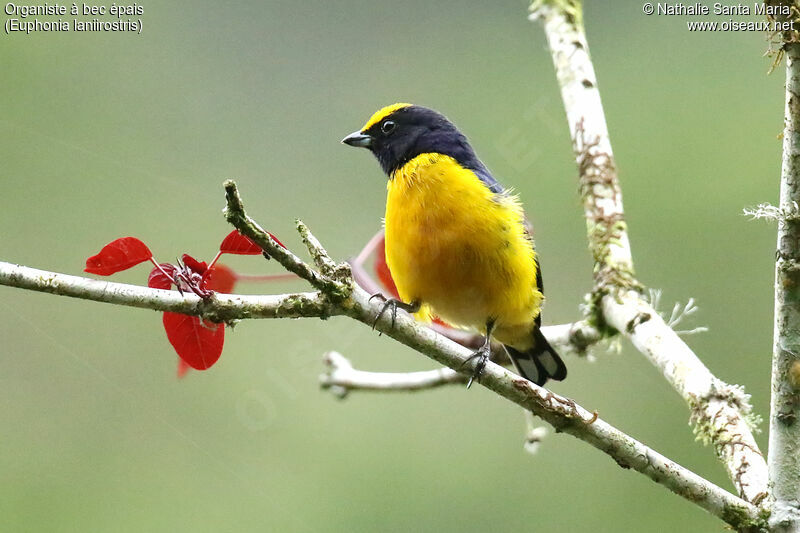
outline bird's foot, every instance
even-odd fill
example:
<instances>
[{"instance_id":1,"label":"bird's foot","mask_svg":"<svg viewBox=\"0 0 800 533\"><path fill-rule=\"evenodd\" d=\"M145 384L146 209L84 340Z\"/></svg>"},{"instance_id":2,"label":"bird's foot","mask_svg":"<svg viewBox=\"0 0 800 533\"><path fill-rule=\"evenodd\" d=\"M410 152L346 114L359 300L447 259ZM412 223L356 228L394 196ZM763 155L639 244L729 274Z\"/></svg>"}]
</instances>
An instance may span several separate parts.
<instances>
[{"instance_id":1,"label":"bird's foot","mask_svg":"<svg viewBox=\"0 0 800 533\"><path fill-rule=\"evenodd\" d=\"M369 300L378 299L384 302L384 303L381 309L377 314L373 322L372 329L374 330L377 323L386 311L390 309L391 315L391 328L393 329L395 325L398 307L410 313L416 313L420 308L420 304L417 302L406 303L394 298L386 298L382 293L376 293L371 296Z\"/></svg>"},{"instance_id":2,"label":"bird's foot","mask_svg":"<svg viewBox=\"0 0 800 533\"><path fill-rule=\"evenodd\" d=\"M462 364L460 368L462 368L473 360L477 360L472 375L471 375L467 384L467 389L469 389L474 381L479 381L482 373L486 365L490 358L491 352L491 347L487 337L487 341L476 351L468 358Z\"/></svg>"}]
</instances>

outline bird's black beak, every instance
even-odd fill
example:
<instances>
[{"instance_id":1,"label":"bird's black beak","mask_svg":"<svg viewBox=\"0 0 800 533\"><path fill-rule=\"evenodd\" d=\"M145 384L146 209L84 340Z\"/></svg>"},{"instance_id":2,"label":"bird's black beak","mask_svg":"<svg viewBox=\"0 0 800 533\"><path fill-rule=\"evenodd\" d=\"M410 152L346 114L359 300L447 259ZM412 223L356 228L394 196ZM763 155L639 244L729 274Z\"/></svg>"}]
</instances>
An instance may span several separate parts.
<instances>
[{"instance_id":1,"label":"bird's black beak","mask_svg":"<svg viewBox=\"0 0 800 533\"><path fill-rule=\"evenodd\" d=\"M372 137L359 131L356 131L345 137L341 142L350 146L359 147L370 148L372 144Z\"/></svg>"}]
</instances>

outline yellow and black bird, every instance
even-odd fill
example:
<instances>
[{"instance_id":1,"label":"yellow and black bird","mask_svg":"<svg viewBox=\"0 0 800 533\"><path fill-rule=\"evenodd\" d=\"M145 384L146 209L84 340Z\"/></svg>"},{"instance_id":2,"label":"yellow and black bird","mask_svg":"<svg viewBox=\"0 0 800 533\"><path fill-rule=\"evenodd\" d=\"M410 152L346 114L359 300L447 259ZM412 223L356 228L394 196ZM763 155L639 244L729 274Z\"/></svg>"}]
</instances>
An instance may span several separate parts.
<instances>
[{"instance_id":1,"label":"yellow and black bird","mask_svg":"<svg viewBox=\"0 0 800 533\"><path fill-rule=\"evenodd\" d=\"M486 335L484 345L472 356L478 360L471 380L479 377L490 354L490 339L494 337L505 346L518 372L531 381L543 386L548 379L563 380L567 374L566 366L541 333L542 277L529 227L518 198L502 187L476 155L464 135L442 114L422 106L400 103L381 108L367 122L362 129L345 137L342 142L351 146L368 148L375 156L389 179L385 219L385 248L386 260L402 301L387 300L382 312L389 308L395 314L398 307L425 319L434 315L455 326L474 329Z\"/></svg>"}]
</instances>

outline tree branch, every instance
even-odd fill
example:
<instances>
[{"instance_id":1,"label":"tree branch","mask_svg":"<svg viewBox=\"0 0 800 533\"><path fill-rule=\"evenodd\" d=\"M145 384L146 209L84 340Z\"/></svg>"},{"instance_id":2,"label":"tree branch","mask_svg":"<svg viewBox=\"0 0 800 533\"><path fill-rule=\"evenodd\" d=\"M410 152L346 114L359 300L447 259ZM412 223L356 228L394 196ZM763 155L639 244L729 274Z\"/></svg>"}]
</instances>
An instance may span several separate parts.
<instances>
[{"instance_id":1,"label":"tree branch","mask_svg":"<svg viewBox=\"0 0 800 533\"><path fill-rule=\"evenodd\" d=\"M561 397L541 388L489 361L480 380L482 385L539 416L559 430L580 438L608 454L621 466L635 469L680 495L692 501L736 527L758 522L760 518L755 508L661 455L600 419L568 398ZM391 329L391 319L385 316L377 323L377 329L448 367L468 373L473 365L464 366L472 351L447 339L418 323L405 313L398 313L395 328ZM368 325L379 310L379 305L369 303L369 296L358 287L354 287L349 315Z\"/></svg>"},{"instance_id":2,"label":"tree branch","mask_svg":"<svg viewBox=\"0 0 800 533\"><path fill-rule=\"evenodd\" d=\"M633 274L633 263L623 210L621 192L617 178L617 172L595 73L589 54L583 23L582 5L580 0L535 0L530 8L530 20L541 20L544 26L572 136L574 148L580 172L580 189L591 250L597 267L594 273L596 286L633 287L638 286Z\"/></svg>"},{"instance_id":3,"label":"tree branch","mask_svg":"<svg viewBox=\"0 0 800 533\"><path fill-rule=\"evenodd\" d=\"M490 361L483 370L480 384L545 420L557 429L587 442L608 454L621 466L634 469L723 519L734 527L744 529L761 522L761 517L755 507L666 458L605 422L570 399L555 394L526 380ZM446 338L420 323L404 312L399 312L394 322L388 314L381 317L375 325L376 329L457 372L469 375L472 371L471 350ZM351 282L348 296L335 304L347 315L370 326L382 307L380 303L371 301L368 293ZM258 235L258 226L245 215L234 183L226 182L229 201L227 213L239 212L229 218L235 227L258 243L267 242L264 235ZM236 198L239 205L232 205L230 198ZM358 373L355 377L364 378L366 373ZM308 276L316 280L317 273ZM373 384L377 375L371 374ZM336 287L337 294L342 289Z\"/></svg>"},{"instance_id":4,"label":"tree branch","mask_svg":"<svg viewBox=\"0 0 800 533\"><path fill-rule=\"evenodd\" d=\"M783 52L786 58L786 82L782 164L780 186L780 196L777 219L778 225L775 283L774 332L773 348L769 451L769 472L772 485L773 511L769 523L775 530L796 532L800 530L800 426L798 419L800 412L800 291L800 219L787 214L796 214L800 195L800 45L795 32L786 32L783 36ZM780 2L795 9L791 19L798 15L793 2Z\"/></svg>"},{"instance_id":5,"label":"tree branch","mask_svg":"<svg viewBox=\"0 0 800 533\"><path fill-rule=\"evenodd\" d=\"M739 387L728 385L714 377L691 349L670 329L641 295L641 286L634 275L632 256L624 215L621 192L601 100L584 30L581 0L537 0L531 7L531 20L542 20L552 56L573 141L590 247L595 261L595 311L597 321L621 332L658 368L673 387L688 403L692 411L691 421L699 438L712 444L740 495L749 502L762 502L767 494L767 468L748 423L750 408L747 397Z\"/></svg>"},{"instance_id":6,"label":"tree branch","mask_svg":"<svg viewBox=\"0 0 800 533\"><path fill-rule=\"evenodd\" d=\"M288 318L311 317L325 318L337 314L337 310L321 293L315 292L275 295L253 296L214 293L210 298L205 300L193 294L104 281L40 270L0 261L0 284L30 290L100 302L161 311L169 311L202 317L215 322L225 322L238 319L253 318Z\"/></svg>"},{"instance_id":7,"label":"tree branch","mask_svg":"<svg viewBox=\"0 0 800 533\"><path fill-rule=\"evenodd\" d=\"M385 392L404 391L417 391L437 388L447 385L467 383L467 377L446 367L432 370L397 373L364 371L355 369L349 360L337 352L331 351L323 355L323 362L328 368L327 372L320 376L320 385L342 399L352 390ZM577 346L585 346L587 342L583 335L598 335L596 330L582 321L574 323L542 327L542 331L550 344L569 350L575 350ZM450 328L441 328L431 325L432 330L468 348L477 348L484 341L478 336ZM493 361L498 362L493 349ZM506 364L507 355L501 361ZM595 337L589 337L593 343Z\"/></svg>"},{"instance_id":8,"label":"tree branch","mask_svg":"<svg viewBox=\"0 0 800 533\"><path fill-rule=\"evenodd\" d=\"M639 294L640 286L635 276L614 160L582 24L579 0L543 0L535 2L534 15L543 20L568 116L578 165L590 245L595 261L595 313L589 320L601 325L593 331L605 333L609 326L622 332L661 369L665 376L694 409L692 418L698 431L715 445L743 499L737 497L670 460L613 427L568 398L557 395L489 362L482 373L482 385L550 423L559 431L571 434L610 455L622 468L632 468L719 517L740 531L764 526L762 512L751 503L762 501L766 488L766 468L745 419L748 409L744 393L716 379ZM321 245L301 222L297 225L317 268L310 266L283 247L246 214L234 182L225 183L228 220L289 271L306 280L320 292L260 297L218 295L204 300L191 295L78 278L0 263L0 284L101 301L197 315L219 322L242 318L346 315L370 326L382 305L370 301L369 294L353 283L348 265L334 263ZM376 329L460 373L472 373L471 350L446 338L401 312L395 323L386 315L377 324ZM366 385L376 382L380 376L350 369L351 384ZM437 370L437 379L426 373L427 384L458 377L455 371ZM570 344L574 342L571 328L562 333ZM396 375L387 386L394 387L401 379Z\"/></svg>"},{"instance_id":9,"label":"tree branch","mask_svg":"<svg viewBox=\"0 0 800 533\"><path fill-rule=\"evenodd\" d=\"M458 383L462 384L467 382L467 377L449 368L404 373L370 372L354 369L350 361L339 353L331 350L324 355L323 360L329 370L320 376L321 387L328 389L338 397L343 398L352 390L393 391L400 391L404 392L424 390L435 388L450 384Z\"/></svg>"},{"instance_id":10,"label":"tree branch","mask_svg":"<svg viewBox=\"0 0 800 533\"><path fill-rule=\"evenodd\" d=\"M309 282L312 286L324 292L326 296L335 300L346 298L349 292L349 285L341 281L339 277L349 278L349 268L345 264L340 271L336 270L336 276L325 277L301 260L289 250L278 243L272 236L246 215L242 202L235 184L232 180L228 180L224 183L227 205L224 211L227 221L260 246L269 257L273 258L290 272ZM316 239L308 233L307 228L298 221L298 228L304 241L312 254L314 260L320 264L332 262L325 252L320 252L321 247Z\"/></svg>"},{"instance_id":11,"label":"tree branch","mask_svg":"<svg viewBox=\"0 0 800 533\"><path fill-rule=\"evenodd\" d=\"M346 315L370 326L382 307L379 302L371 301L368 293L344 277L346 269L336 266L331 274L321 274L279 245L245 214L234 183L227 182L228 215L237 229L249 236L289 270L319 287L321 292L270 296L215 295L206 301L193 295L95 280L42 271L8 263L0 263L0 284L74 297L164 311L172 311L202 316L211 320L224 321L242 318L262 318ZM573 435L606 453L624 468L632 468L721 518L734 527L744 529L761 523L762 518L754 506L695 474L613 427L573 401L537 386L492 362L488 362L482 373L481 384L553 425L557 430ZM417 322L405 312L399 312L393 328L390 316L384 316L376 323L376 329L457 372L470 376L474 363L469 362L472 351ZM307 241L318 253L327 254L304 226L298 225L308 236ZM570 325L558 327L562 333L573 330ZM450 371L434 371L452 375Z\"/></svg>"},{"instance_id":12,"label":"tree branch","mask_svg":"<svg viewBox=\"0 0 800 533\"><path fill-rule=\"evenodd\" d=\"M307 292L272 295L246 295L214 293L212 297L205 300L191 293L180 294L176 291L158 289L57 273L0 261L0 285L99 302L158 311L169 311L198 316L214 322L226 322L245 319L309 318L325 318L346 314L341 308L331 303L325 295L319 292ZM590 327L584 332L583 321L574 323L548 326L541 329L548 340L555 345L569 347L576 337L580 339L593 331Z\"/></svg>"}]
</instances>

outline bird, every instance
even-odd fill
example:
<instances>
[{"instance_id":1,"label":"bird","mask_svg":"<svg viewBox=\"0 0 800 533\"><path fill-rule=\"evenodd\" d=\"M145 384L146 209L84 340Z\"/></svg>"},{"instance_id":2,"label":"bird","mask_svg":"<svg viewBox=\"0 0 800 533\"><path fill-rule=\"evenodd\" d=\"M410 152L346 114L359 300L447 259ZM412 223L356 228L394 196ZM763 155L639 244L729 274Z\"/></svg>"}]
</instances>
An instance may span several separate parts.
<instances>
[{"instance_id":1,"label":"bird","mask_svg":"<svg viewBox=\"0 0 800 533\"><path fill-rule=\"evenodd\" d=\"M455 327L477 331L485 336L484 342L467 361L477 360L467 387L480 377L490 356L492 338L503 344L518 374L540 386L551 380L566 379L567 370L563 361L541 332L541 307L544 300L542 274L531 231L518 196L501 185L477 156L467 139L449 119L433 109L407 103L397 103L380 109L371 116L363 127L342 139L343 144L370 150L388 178L386 207L384 220L386 261L401 299L380 297L385 302L375 321L389 308L394 320L398 307L426 321L435 316Z\"/></svg>"}]
</instances>

